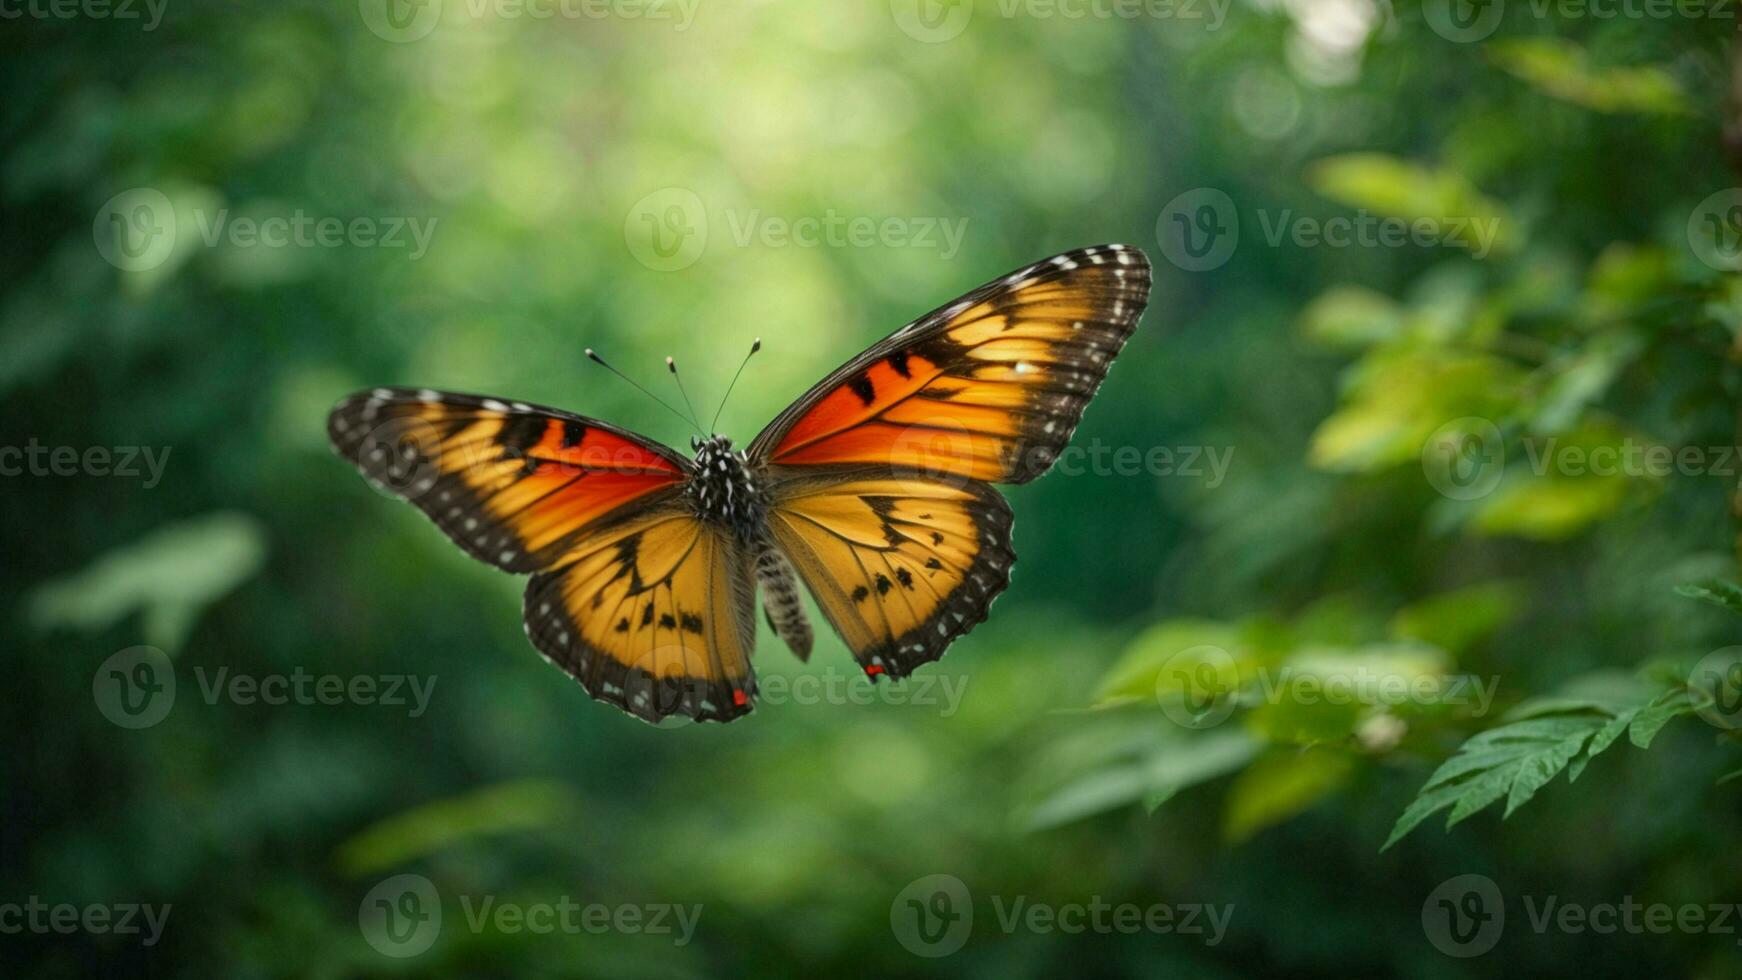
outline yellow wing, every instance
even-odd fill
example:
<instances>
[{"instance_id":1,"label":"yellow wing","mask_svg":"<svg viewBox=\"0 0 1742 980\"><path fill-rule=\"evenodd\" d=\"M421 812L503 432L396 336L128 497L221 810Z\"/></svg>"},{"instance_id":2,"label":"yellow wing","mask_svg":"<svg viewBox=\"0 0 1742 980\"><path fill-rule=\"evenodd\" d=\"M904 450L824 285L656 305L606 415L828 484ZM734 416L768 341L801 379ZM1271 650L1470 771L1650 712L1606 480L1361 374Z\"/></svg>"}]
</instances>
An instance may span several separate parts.
<instances>
[{"instance_id":1,"label":"yellow wing","mask_svg":"<svg viewBox=\"0 0 1742 980\"><path fill-rule=\"evenodd\" d=\"M528 637L548 659L577 678L590 695L651 723L675 716L725 722L752 711L757 687L749 664L755 636L752 560L729 531L697 520L678 492L596 532L577 545L560 568L533 576L525 594L524 614Z\"/></svg>"},{"instance_id":2,"label":"yellow wing","mask_svg":"<svg viewBox=\"0 0 1742 980\"><path fill-rule=\"evenodd\" d=\"M941 656L950 643L986 618L992 601L1007 587L1015 556L1009 539L1013 519L1008 504L992 487L974 480L945 482L891 476L888 467L863 467L810 475L777 474L768 519L771 532L867 674L900 677Z\"/></svg>"}]
</instances>

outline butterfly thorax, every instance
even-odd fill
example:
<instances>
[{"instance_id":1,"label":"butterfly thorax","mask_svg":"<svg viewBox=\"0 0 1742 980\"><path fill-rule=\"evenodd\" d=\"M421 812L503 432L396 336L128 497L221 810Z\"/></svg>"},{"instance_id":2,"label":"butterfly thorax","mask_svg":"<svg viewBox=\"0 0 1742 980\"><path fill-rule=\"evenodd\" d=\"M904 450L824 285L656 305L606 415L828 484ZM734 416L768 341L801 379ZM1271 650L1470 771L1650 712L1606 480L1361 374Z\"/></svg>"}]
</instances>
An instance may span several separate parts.
<instances>
[{"instance_id":1,"label":"butterfly thorax","mask_svg":"<svg viewBox=\"0 0 1742 980\"><path fill-rule=\"evenodd\" d=\"M770 626L801 659L808 659L814 635L801 603L794 569L774 544L766 526L766 502L762 491L755 485L745 453L733 451L730 439L716 435L706 439L692 439L695 472L685 487L691 505L700 518L732 529L749 554L756 578L764 590L764 605Z\"/></svg>"},{"instance_id":2,"label":"butterfly thorax","mask_svg":"<svg viewBox=\"0 0 1742 980\"><path fill-rule=\"evenodd\" d=\"M744 454L733 450L731 440L723 436L715 435L705 439L692 439L695 471L686 486L686 493L697 515L704 520L732 528L742 542L751 543L763 537L765 510L763 496L751 477L748 461Z\"/></svg>"}]
</instances>

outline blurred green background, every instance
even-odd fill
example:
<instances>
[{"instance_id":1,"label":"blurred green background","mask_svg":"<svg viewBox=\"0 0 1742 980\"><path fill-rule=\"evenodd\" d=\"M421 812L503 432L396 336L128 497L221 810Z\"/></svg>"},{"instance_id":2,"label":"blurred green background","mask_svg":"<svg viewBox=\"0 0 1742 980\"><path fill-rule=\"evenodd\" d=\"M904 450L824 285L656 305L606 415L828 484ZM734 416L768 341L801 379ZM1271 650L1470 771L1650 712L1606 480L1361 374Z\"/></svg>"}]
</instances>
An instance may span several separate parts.
<instances>
[{"instance_id":1,"label":"blurred green background","mask_svg":"<svg viewBox=\"0 0 1742 980\"><path fill-rule=\"evenodd\" d=\"M1736 677L1701 686L1739 637L1735 489L1742 315L1733 8L1437 2L1368 1L595 3L138 1L134 6L8 4L0 29L0 388L5 398L6 757L0 837L0 928L7 903L171 905L159 942L102 930L7 929L0 950L20 976L721 976L804 970L925 975L1623 975L1742 976L1741 926L1599 931L1533 922L1540 903L1709 905L1742 901L1742 752L1727 726ZM1055 251L1110 240L1145 248L1157 267L1150 309L1075 438L1109 455L1012 491L1020 565L994 615L902 698L869 694L832 634L802 667L764 630L758 673L827 683L728 726L653 729L598 703L535 655L519 629L519 581L470 561L411 509L374 492L325 447L325 411L355 387L408 383L556 404L684 445L685 427L582 359L588 345L650 383L670 352L709 411L752 336L766 341L720 422L741 443L813 381L890 329L994 276ZM567 898L586 906L701 905L692 940L640 931L540 935L467 919L480 901L533 907ZM1225 934L1068 932L1001 920L1018 896L1031 905L1232 906ZM359 696L276 706L208 688L243 677L411 678L433 685L424 711ZM439 895L443 927L419 953L367 923L372 900L416 874ZM933 875L953 876L973 900L965 943L931 946L905 899L938 895ZM1504 904L1504 930L1471 938L1437 903L1479 874ZM1565 454L1650 445L1699 451L1666 472L1638 458L1594 473ZM156 719L116 701L116 675L177 682ZM1334 702L1310 690L1354 677L1406 686ZM1116 447L1180 449L1172 465L1117 465ZM1401 817L1450 807L1382 850Z\"/></svg>"}]
</instances>

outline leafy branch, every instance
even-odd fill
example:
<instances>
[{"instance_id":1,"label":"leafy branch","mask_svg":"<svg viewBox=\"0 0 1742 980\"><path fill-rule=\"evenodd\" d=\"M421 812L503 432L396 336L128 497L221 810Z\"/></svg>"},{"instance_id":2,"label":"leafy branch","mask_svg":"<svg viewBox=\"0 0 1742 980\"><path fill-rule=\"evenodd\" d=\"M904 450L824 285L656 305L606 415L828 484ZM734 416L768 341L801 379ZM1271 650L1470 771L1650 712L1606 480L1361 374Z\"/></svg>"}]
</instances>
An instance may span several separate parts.
<instances>
[{"instance_id":1,"label":"leafy branch","mask_svg":"<svg viewBox=\"0 0 1742 980\"><path fill-rule=\"evenodd\" d=\"M1429 816L1450 807L1447 829L1503 798L1506 802L1504 819L1566 769L1569 782L1576 781L1592 758L1609 748L1625 731L1634 745L1645 749L1671 718L1693 712L1696 706L1688 689L1680 688L1663 693L1649 702L1620 707L1593 701L1548 700L1513 714L1521 719L1473 736L1431 776L1414 801L1399 818L1381 850L1388 849Z\"/></svg>"}]
</instances>

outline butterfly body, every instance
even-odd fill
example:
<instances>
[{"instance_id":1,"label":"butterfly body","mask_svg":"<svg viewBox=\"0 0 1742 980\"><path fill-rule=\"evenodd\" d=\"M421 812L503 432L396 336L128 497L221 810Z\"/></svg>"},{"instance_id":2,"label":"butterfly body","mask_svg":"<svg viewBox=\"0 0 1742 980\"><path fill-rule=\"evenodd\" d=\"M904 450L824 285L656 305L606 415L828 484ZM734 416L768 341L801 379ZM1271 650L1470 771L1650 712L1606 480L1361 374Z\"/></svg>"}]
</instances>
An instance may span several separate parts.
<instances>
[{"instance_id":1,"label":"butterfly body","mask_svg":"<svg viewBox=\"0 0 1742 980\"><path fill-rule=\"evenodd\" d=\"M795 572L780 552L766 524L767 500L758 486L747 455L733 451L730 438L717 434L704 438L692 438L695 474L684 488L698 519L729 529L755 559L755 576L764 593L765 616L771 627L802 661L808 659L814 636L800 598Z\"/></svg>"},{"instance_id":2,"label":"butterfly body","mask_svg":"<svg viewBox=\"0 0 1742 980\"><path fill-rule=\"evenodd\" d=\"M765 520L766 501L757 487L751 473L751 465L744 453L733 451L730 438L716 434L704 439L692 439L694 475L684 487L699 520L709 521L730 529L745 546L766 537Z\"/></svg>"},{"instance_id":3,"label":"butterfly body","mask_svg":"<svg viewBox=\"0 0 1742 980\"><path fill-rule=\"evenodd\" d=\"M535 647L594 696L649 722L671 717L728 722L753 710L757 684L750 668L758 587L769 626L803 660L815 638L799 592L801 580L867 675L899 678L942 656L951 643L986 618L993 600L1008 586L1014 558L1011 507L992 484L1028 482L1052 466L1145 307L1150 280L1148 260L1136 249L1111 244L1060 254L1001 277L901 328L819 382L741 451L719 434L692 440L693 459L610 424L543 406L422 389L383 388L360 392L335 406L327 425L334 448L379 486L416 504L471 555L507 571L532 574L523 601L526 630Z\"/></svg>"}]
</instances>

